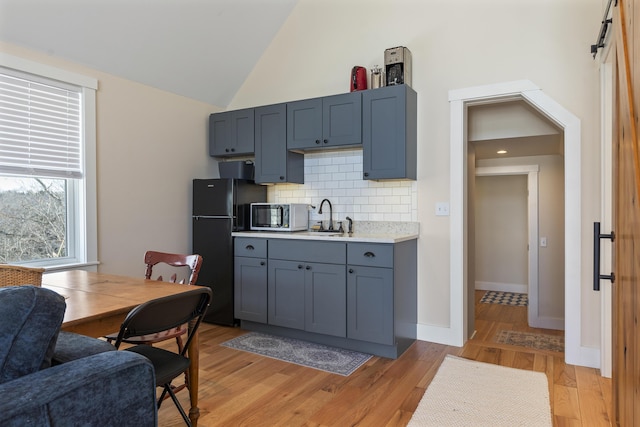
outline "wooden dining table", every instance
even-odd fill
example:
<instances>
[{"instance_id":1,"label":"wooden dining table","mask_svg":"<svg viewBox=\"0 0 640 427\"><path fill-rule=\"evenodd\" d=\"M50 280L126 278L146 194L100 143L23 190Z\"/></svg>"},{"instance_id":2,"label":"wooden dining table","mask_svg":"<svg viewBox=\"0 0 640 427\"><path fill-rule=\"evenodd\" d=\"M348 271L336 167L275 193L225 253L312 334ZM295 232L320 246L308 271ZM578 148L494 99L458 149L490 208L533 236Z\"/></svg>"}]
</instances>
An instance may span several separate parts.
<instances>
[{"instance_id":1,"label":"wooden dining table","mask_svg":"<svg viewBox=\"0 0 640 427\"><path fill-rule=\"evenodd\" d=\"M115 275L79 270L61 271L63 272L44 273L42 280L42 287L52 290L64 296L67 305L62 326L62 330L98 338L119 331L122 323L129 311L140 304L156 298L177 294L191 290L194 286L133 277ZM195 427L199 416L198 400L199 362L199 340L196 332L188 349L188 356L191 362L189 369L189 388L191 407L188 415Z\"/></svg>"}]
</instances>

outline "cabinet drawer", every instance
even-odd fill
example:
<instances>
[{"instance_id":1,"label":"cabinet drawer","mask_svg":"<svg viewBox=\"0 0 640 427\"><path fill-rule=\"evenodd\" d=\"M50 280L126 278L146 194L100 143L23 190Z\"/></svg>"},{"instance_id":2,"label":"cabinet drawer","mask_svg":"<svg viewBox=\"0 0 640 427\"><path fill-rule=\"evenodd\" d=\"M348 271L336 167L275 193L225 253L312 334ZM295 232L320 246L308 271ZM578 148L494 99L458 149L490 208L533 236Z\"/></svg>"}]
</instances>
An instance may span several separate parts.
<instances>
[{"instance_id":1,"label":"cabinet drawer","mask_svg":"<svg viewBox=\"0 0 640 427\"><path fill-rule=\"evenodd\" d=\"M355 243L349 243L347 246L347 259L349 265L357 265L377 267L382 267L393 268L393 244L387 244Z\"/></svg>"},{"instance_id":2,"label":"cabinet drawer","mask_svg":"<svg viewBox=\"0 0 640 427\"><path fill-rule=\"evenodd\" d=\"M267 240L260 238L240 238L236 237L234 244L234 255L236 256L258 258L263 258L267 257Z\"/></svg>"},{"instance_id":3,"label":"cabinet drawer","mask_svg":"<svg viewBox=\"0 0 640 427\"><path fill-rule=\"evenodd\" d=\"M276 239L271 239L269 242L269 259L277 259L324 263L342 264L346 264L346 243L336 242L325 242L298 240Z\"/></svg>"}]
</instances>

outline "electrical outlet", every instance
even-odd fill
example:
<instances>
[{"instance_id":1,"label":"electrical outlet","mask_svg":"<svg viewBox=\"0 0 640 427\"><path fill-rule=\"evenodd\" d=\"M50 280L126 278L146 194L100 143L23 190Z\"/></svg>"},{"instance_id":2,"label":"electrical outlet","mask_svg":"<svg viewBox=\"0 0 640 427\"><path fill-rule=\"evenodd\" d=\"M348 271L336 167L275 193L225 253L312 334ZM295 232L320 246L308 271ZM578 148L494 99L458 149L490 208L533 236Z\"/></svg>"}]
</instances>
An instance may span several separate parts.
<instances>
[{"instance_id":1,"label":"electrical outlet","mask_svg":"<svg viewBox=\"0 0 640 427\"><path fill-rule=\"evenodd\" d=\"M436 205L436 216L448 216L449 214L449 203L447 202L437 202Z\"/></svg>"}]
</instances>

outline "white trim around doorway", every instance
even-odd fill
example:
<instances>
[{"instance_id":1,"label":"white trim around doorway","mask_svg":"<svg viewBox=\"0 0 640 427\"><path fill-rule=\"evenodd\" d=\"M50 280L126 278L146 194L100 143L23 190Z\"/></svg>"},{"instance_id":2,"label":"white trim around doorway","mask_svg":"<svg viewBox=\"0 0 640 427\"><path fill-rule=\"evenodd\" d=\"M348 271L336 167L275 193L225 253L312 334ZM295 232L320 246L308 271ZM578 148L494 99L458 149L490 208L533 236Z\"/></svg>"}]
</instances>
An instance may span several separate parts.
<instances>
[{"instance_id":1,"label":"white trim around doorway","mask_svg":"<svg viewBox=\"0 0 640 427\"><path fill-rule=\"evenodd\" d=\"M538 87L528 80L517 81L449 91L450 111L450 251L450 321L448 326L431 327L424 325L420 330L420 338L462 347L469 336L467 317L468 313L467 270L467 134L467 106L499 102L509 100L524 100L564 130L565 176L564 182L565 188L565 361L570 364L593 367L600 367L600 349L581 346L581 261L582 257L581 238L581 189L580 120L544 93Z\"/></svg>"}]
</instances>

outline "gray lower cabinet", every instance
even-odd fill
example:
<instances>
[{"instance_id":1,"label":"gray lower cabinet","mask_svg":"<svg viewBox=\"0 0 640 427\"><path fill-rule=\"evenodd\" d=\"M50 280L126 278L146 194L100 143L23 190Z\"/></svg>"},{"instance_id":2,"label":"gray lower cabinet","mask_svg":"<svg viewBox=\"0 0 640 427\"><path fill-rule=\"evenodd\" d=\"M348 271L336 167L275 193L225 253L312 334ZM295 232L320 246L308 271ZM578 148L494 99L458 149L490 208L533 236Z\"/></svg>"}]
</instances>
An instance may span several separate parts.
<instances>
[{"instance_id":1,"label":"gray lower cabinet","mask_svg":"<svg viewBox=\"0 0 640 427\"><path fill-rule=\"evenodd\" d=\"M234 242L234 314L237 319L266 323L267 319L267 243L266 239L242 238L236 238Z\"/></svg>"},{"instance_id":2,"label":"gray lower cabinet","mask_svg":"<svg viewBox=\"0 0 640 427\"><path fill-rule=\"evenodd\" d=\"M282 239L269 239L269 248L268 306L269 306L268 324L304 330L310 332L345 337L346 333L346 279L345 275L346 243L309 241Z\"/></svg>"},{"instance_id":3,"label":"gray lower cabinet","mask_svg":"<svg viewBox=\"0 0 640 427\"><path fill-rule=\"evenodd\" d=\"M234 262L234 308L235 318L248 320L267 323L267 263L266 259L241 257L235 257Z\"/></svg>"},{"instance_id":4,"label":"gray lower cabinet","mask_svg":"<svg viewBox=\"0 0 640 427\"><path fill-rule=\"evenodd\" d=\"M304 183L304 159L303 154L288 151L286 139L287 108L285 103L255 108L255 182L260 184L273 183Z\"/></svg>"},{"instance_id":5,"label":"gray lower cabinet","mask_svg":"<svg viewBox=\"0 0 640 427\"><path fill-rule=\"evenodd\" d=\"M254 108L245 109L212 114L209 116L209 151L211 156L218 157L226 157L254 155Z\"/></svg>"},{"instance_id":6,"label":"gray lower cabinet","mask_svg":"<svg viewBox=\"0 0 640 427\"><path fill-rule=\"evenodd\" d=\"M349 338L389 345L394 344L394 250L395 245L391 244L357 243L349 243L347 247L347 310L348 314L347 325L347 334Z\"/></svg>"},{"instance_id":7,"label":"gray lower cabinet","mask_svg":"<svg viewBox=\"0 0 640 427\"><path fill-rule=\"evenodd\" d=\"M362 115L363 137L363 179L377 180L390 179L416 179L417 161L417 94L412 88L406 85L396 85L371 90L363 91L362 97L363 111Z\"/></svg>"},{"instance_id":8,"label":"gray lower cabinet","mask_svg":"<svg viewBox=\"0 0 640 427\"><path fill-rule=\"evenodd\" d=\"M417 245L415 239L397 243L377 243L334 241L318 241L270 238L236 238L236 317L242 319L242 328L277 334L394 358L403 353L416 339L417 317ZM262 254L268 254L265 276Z\"/></svg>"},{"instance_id":9,"label":"gray lower cabinet","mask_svg":"<svg viewBox=\"0 0 640 427\"><path fill-rule=\"evenodd\" d=\"M347 290L347 310L348 314L347 325L347 336L354 339L392 345L394 341L393 319L394 315L393 306L393 269L387 268L356 266L349 265L348 269Z\"/></svg>"},{"instance_id":10,"label":"gray lower cabinet","mask_svg":"<svg viewBox=\"0 0 640 427\"><path fill-rule=\"evenodd\" d=\"M344 265L313 263L299 261L269 260L268 287L268 324L323 334L346 337L346 288L345 269Z\"/></svg>"},{"instance_id":11,"label":"gray lower cabinet","mask_svg":"<svg viewBox=\"0 0 640 427\"><path fill-rule=\"evenodd\" d=\"M341 337L346 337L346 318L347 314L345 265L313 263L305 266L306 275L305 286L305 331Z\"/></svg>"},{"instance_id":12,"label":"gray lower cabinet","mask_svg":"<svg viewBox=\"0 0 640 427\"><path fill-rule=\"evenodd\" d=\"M303 330L304 330L304 296L305 288L304 286L305 274L303 266L299 262L278 260L271 260L269 264L268 285L268 324Z\"/></svg>"}]
</instances>

